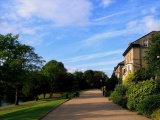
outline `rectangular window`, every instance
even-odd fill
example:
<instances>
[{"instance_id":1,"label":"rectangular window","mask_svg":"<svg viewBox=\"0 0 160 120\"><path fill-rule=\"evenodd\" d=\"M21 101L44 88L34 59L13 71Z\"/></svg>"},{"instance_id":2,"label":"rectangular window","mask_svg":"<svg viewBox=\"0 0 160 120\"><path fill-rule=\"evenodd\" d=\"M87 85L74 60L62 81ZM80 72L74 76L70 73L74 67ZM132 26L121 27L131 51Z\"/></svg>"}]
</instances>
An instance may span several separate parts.
<instances>
[{"instance_id":1,"label":"rectangular window","mask_svg":"<svg viewBox=\"0 0 160 120\"><path fill-rule=\"evenodd\" d=\"M144 40L143 43L144 47L148 47L148 40Z\"/></svg>"}]
</instances>

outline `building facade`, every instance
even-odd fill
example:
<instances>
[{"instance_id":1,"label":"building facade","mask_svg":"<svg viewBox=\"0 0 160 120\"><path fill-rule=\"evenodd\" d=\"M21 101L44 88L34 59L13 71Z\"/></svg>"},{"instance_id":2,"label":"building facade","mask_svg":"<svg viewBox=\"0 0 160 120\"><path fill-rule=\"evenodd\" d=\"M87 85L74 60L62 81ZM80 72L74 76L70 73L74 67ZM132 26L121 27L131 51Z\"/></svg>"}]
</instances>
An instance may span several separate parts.
<instances>
[{"instance_id":1,"label":"building facade","mask_svg":"<svg viewBox=\"0 0 160 120\"><path fill-rule=\"evenodd\" d=\"M146 63L144 56L145 58L146 52L151 43L151 39L153 35L160 31L153 31L149 33L140 38L133 42L129 44L128 48L125 50L123 54L124 58L124 65L122 69L122 75L123 73L122 79L126 79L125 78L128 74L129 73L134 72L139 69L143 67L147 67L147 61Z\"/></svg>"},{"instance_id":2,"label":"building facade","mask_svg":"<svg viewBox=\"0 0 160 120\"><path fill-rule=\"evenodd\" d=\"M118 78L122 79L123 76L122 71L124 65L124 61L123 61L119 63L118 64L114 69L114 73L117 77Z\"/></svg>"}]
</instances>

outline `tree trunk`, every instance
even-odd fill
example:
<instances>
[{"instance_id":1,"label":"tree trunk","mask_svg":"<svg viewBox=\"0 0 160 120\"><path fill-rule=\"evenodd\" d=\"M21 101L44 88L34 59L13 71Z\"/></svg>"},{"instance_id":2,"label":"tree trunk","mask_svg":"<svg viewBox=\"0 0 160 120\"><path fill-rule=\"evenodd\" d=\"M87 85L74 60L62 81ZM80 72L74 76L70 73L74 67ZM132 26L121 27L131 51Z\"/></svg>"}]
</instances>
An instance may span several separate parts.
<instances>
[{"instance_id":1,"label":"tree trunk","mask_svg":"<svg viewBox=\"0 0 160 120\"><path fill-rule=\"evenodd\" d=\"M18 88L16 88L16 92L15 99L15 105L19 105L19 99Z\"/></svg>"}]
</instances>

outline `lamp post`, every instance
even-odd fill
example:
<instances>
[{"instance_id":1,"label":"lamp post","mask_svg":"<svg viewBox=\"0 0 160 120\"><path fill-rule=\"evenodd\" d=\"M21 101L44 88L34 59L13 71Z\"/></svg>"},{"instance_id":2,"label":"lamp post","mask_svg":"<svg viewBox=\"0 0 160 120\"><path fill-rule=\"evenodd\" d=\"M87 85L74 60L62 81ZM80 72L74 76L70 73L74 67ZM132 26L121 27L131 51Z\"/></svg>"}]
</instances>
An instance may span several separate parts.
<instances>
[{"instance_id":1,"label":"lamp post","mask_svg":"<svg viewBox=\"0 0 160 120\"><path fill-rule=\"evenodd\" d=\"M160 67L158 65L158 72L160 72ZM158 60L160 58L159 54L157 57Z\"/></svg>"},{"instance_id":2,"label":"lamp post","mask_svg":"<svg viewBox=\"0 0 160 120\"><path fill-rule=\"evenodd\" d=\"M103 81L104 80L100 79L102 91L104 96L104 92Z\"/></svg>"}]
</instances>

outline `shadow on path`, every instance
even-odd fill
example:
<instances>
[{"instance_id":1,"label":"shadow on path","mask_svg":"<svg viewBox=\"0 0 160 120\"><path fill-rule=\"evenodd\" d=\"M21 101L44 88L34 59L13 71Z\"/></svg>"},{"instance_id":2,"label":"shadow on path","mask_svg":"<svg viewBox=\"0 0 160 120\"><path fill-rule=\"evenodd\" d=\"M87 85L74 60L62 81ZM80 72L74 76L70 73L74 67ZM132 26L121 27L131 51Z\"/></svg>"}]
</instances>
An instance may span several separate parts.
<instances>
[{"instance_id":1,"label":"shadow on path","mask_svg":"<svg viewBox=\"0 0 160 120\"><path fill-rule=\"evenodd\" d=\"M136 114L137 113L126 110L119 106L109 101L108 98L103 97L101 91L99 90L90 90L81 94L79 98L74 98L60 106L44 117L42 120L151 120L149 119L144 117Z\"/></svg>"}]
</instances>

